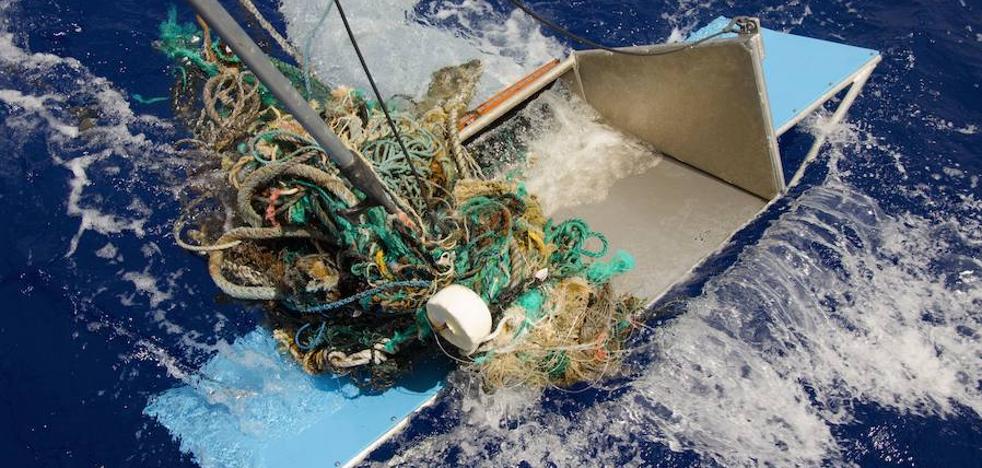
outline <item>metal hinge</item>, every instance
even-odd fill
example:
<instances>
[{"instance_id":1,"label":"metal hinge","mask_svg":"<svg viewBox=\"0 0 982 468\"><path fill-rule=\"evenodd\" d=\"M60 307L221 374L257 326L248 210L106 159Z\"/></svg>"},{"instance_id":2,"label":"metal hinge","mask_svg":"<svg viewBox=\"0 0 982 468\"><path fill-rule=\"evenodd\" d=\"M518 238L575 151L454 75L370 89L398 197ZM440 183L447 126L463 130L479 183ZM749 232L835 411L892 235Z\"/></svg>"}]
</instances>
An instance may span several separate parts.
<instances>
[{"instance_id":1,"label":"metal hinge","mask_svg":"<svg viewBox=\"0 0 982 468\"><path fill-rule=\"evenodd\" d=\"M727 28L732 32L742 35L750 35L757 34L760 29L760 23L758 17L738 16L733 18Z\"/></svg>"}]
</instances>

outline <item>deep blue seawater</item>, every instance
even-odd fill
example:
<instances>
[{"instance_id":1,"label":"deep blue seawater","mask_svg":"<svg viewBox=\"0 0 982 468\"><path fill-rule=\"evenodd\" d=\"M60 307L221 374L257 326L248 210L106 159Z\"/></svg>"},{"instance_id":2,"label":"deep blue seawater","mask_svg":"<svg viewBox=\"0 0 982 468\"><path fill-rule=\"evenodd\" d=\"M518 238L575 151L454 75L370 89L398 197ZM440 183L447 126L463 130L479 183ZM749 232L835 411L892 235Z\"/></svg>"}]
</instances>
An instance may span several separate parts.
<instances>
[{"instance_id":1,"label":"deep blue seawater","mask_svg":"<svg viewBox=\"0 0 982 468\"><path fill-rule=\"evenodd\" d=\"M532 6L576 32L609 44L654 43L723 15L759 15L766 27L881 50L885 58L843 127L800 185L700 269L699 277L676 290L682 304L676 318L658 327L657 348L620 390L550 395L525 417L507 416L490 428L473 428L457 395L426 411L403 435L382 446L371 458L379 462L500 464L521 459L530 467L581 463L676 466L746 464L857 464L869 466L982 466L982 191L978 179L982 174L982 3L967 0L942 2L797 0L780 2L598 1L529 1ZM150 46L170 3L129 0L0 0L0 199L5 215L0 227L0 456L4 466L194 466L167 431L142 413L148 398L176 385L229 342L260 325L262 313L223 299L212 285L202 260L177 248L169 234L185 169L169 145L184 136L167 103L139 104L132 96L167 96L173 79L167 60ZM421 1L412 11L432 23L452 29L475 18L436 14L446 2ZM809 135L798 130L781 138L782 153L799 155L808 148ZM444 447L395 459L406 448L427 443ZM285 22L273 2L258 2L281 29ZM511 11L506 1L481 2L493 12ZM749 385L722 376L739 368ZM179 4L181 18L191 20L188 8Z\"/></svg>"}]
</instances>

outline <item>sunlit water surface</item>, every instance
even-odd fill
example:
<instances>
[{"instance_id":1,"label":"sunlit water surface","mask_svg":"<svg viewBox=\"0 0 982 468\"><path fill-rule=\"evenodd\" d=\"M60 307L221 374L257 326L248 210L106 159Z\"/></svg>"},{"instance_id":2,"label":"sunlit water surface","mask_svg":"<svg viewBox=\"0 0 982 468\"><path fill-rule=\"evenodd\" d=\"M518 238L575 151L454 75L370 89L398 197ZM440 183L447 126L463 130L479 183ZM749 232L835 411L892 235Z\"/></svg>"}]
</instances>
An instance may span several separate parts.
<instances>
[{"instance_id":1,"label":"sunlit water surface","mask_svg":"<svg viewBox=\"0 0 982 468\"><path fill-rule=\"evenodd\" d=\"M982 457L982 225L978 126L982 125L982 8L964 2L924 5L914 2L755 2L736 6L723 1L530 3L582 33L614 45L675 40L719 15L757 14L768 27L882 50L885 59L846 123L833 128L832 143L789 196L778 202L670 297L673 316L639 338L629 374L600 390L539 395L516 391L481 396L463 376L450 377L455 390L372 456L374 463L441 464L769 465L872 464L973 466ZM159 425L141 413L150 396L182 383L199 384L194 373L204 362L261 322L260 312L220 298L199 259L176 248L170 235L187 166L171 145L183 135L166 104L141 105L132 96L166 96L172 79L165 59L149 46L168 7L138 1L0 1L0 196L8 216L1 226L0 294L7 317L0 326L0 401L5 402L0 457L23 466L173 466L194 463ZM569 47L502 2L383 0L346 5L380 85L386 94L420 94L434 69L474 58L484 59L487 71L478 92L485 97ZM600 197L613 180L644 170L651 150L583 117L574 102L555 101L560 118L537 133L532 149L542 159L572 164L596 152L621 154L585 179L574 171L530 171L531 186L557 207ZM311 57L317 75L336 84L365 84L335 15L316 28L327 2L288 0L263 7ZM812 134L827 124L828 113L820 113L780 141L785 155L804 154ZM572 138L561 138L563 128L585 129ZM562 185L597 188L562 193Z\"/></svg>"}]
</instances>

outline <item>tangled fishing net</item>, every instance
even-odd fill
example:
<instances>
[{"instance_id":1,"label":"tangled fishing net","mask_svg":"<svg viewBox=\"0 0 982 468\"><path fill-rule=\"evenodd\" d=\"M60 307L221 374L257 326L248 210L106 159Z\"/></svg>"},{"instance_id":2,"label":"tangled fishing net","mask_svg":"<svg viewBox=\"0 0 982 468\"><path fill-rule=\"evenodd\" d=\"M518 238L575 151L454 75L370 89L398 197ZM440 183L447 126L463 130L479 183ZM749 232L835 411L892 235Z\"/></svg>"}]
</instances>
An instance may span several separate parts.
<instances>
[{"instance_id":1,"label":"tangled fishing net","mask_svg":"<svg viewBox=\"0 0 982 468\"><path fill-rule=\"evenodd\" d=\"M208 270L218 288L236 299L266 302L276 338L307 372L348 374L362 387L385 388L410 369L424 350L451 351L426 315L426 301L449 284L462 285L476 292L489 307L495 328L474 353L454 357L480 376L487 389L516 385L560 386L597 381L617 367L641 304L637 298L614 294L610 278L633 267L632 257L616 251L607 262L607 240L578 219L559 221L545 218L535 197L526 192L520 182L481 167L458 139L458 120L474 93L475 79L462 78L455 70L480 70L476 62L437 72L427 97L417 103L407 98L379 104L352 87L327 87L308 74L283 62L276 62L349 149L368 161L412 223L399 222L379 207L359 208L364 196L345 179L324 152L278 103L229 49L211 36L206 25L179 24L174 13L162 26L158 48L177 62L173 101L177 114L185 119L194 138L180 142L197 164L184 209L173 230L180 246L208 256ZM404 155L381 113L382 104L389 107L410 154Z\"/></svg>"}]
</instances>

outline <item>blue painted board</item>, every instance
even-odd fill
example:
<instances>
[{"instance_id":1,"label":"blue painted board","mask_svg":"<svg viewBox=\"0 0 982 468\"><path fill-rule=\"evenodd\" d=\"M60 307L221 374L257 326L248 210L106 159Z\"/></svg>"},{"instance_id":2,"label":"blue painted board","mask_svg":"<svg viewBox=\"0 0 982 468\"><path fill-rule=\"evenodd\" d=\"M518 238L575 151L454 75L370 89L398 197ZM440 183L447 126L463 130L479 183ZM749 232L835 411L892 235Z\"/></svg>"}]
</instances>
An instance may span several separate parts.
<instances>
[{"instance_id":1,"label":"blue painted board","mask_svg":"<svg viewBox=\"0 0 982 468\"><path fill-rule=\"evenodd\" d=\"M144 412L155 418L179 440L182 450L193 455L202 467L330 467L346 464L438 393L448 369L445 363L425 364L412 378L381 394L365 395L344 379L307 375L290 359L277 351L275 341L265 329L259 329L239 339L231 346L211 359L196 376L188 378L185 384L152 398ZM786 34L763 29L765 51L764 70L775 130L781 127L877 55L875 51ZM729 22L721 17L691 36L690 41L719 30Z\"/></svg>"},{"instance_id":2,"label":"blue painted board","mask_svg":"<svg viewBox=\"0 0 982 468\"><path fill-rule=\"evenodd\" d=\"M762 28L761 32L764 49L763 69L774 129L779 130L796 117L846 80L865 65L879 56L879 51L784 33ZM720 17L689 36L688 40L693 41L719 31L729 23L729 18Z\"/></svg>"},{"instance_id":3,"label":"blue painted board","mask_svg":"<svg viewBox=\"0 0 982 468\"><path fill-rule=\"evenodd\" d=\"M231 346L211 359L187 384L169 390L151 399L144 412L156 419L179 440L182 451L192 454L202 467L333 467L343 465L360 453L437 393L448 370L447 364L442 362L420 363L418 370L411 378L380 394L363 394L345 378L307 375L290 359L277 350L277 344L268 331L260 328L239 339Z\"/></svg>"}]
</instances>

